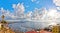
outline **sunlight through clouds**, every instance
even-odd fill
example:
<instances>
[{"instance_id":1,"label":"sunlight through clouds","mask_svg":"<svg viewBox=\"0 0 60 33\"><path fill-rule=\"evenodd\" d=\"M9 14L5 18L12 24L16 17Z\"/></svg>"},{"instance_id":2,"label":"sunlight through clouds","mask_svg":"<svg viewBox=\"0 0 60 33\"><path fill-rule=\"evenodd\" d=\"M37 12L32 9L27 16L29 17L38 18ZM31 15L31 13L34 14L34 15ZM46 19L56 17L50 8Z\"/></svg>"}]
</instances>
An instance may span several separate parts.
<instances>
[{"instance_id":1,"label":"sunlight through clouds","mask_svg":"<svg viewBox=\"0 0 60 33\"><path fill-rule=\"evenodd\" d=\"M55 17L56 19L57 15L57 10L51 9L50 9L48 13L48 17L49 16L53 18Z\"/></svg>"}]
</instances>

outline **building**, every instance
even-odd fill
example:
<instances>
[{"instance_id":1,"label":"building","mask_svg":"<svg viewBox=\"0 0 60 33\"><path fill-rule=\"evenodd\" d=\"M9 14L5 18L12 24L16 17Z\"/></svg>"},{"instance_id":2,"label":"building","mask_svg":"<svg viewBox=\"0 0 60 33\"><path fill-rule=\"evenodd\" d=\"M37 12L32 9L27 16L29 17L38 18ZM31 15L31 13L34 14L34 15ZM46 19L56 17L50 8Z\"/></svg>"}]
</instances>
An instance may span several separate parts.
<instances>
[{"instance_id":1,"label":"building","mask_svg":"<svg viewBox=\"0 0 60 33\"><path fill-rule=\"evenodd\" d=\"M58 24L54 26L53 25L52 32L53 33L60 33L60 25Z\"/></svg>"},{"instance_id":2,"label":"building","mask_svg":"<svg viewBox=\"0 0 60 33\"><path fill-rule=\"evenodd\" d=\"M11 29L7 26L7 22L4 20L4 16L3 14L2 19L0 22L0 33L15 33L15 32L11 30L13 29Z\"/></svg>"}]
</instances>

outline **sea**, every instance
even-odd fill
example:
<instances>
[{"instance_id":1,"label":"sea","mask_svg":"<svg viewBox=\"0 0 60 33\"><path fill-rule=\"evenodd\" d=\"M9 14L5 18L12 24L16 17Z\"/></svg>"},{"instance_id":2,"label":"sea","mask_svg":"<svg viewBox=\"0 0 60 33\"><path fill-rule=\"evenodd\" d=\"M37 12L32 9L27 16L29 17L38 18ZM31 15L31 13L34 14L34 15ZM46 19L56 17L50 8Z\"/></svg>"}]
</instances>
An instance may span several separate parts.
<instances>
[{"instance_id":1,"label":"sea","mask_svg":"<svg viewBox=\"0 0 60 33\"><path fill-rule=\"evenodd\" d=\"M31 22L26 21L18 23L13 23L8 25L11 29L20 31L24 32L34 29L42 29L49 26L49 24L53 23L51 22Z\"/></svg>"}]
</instances>

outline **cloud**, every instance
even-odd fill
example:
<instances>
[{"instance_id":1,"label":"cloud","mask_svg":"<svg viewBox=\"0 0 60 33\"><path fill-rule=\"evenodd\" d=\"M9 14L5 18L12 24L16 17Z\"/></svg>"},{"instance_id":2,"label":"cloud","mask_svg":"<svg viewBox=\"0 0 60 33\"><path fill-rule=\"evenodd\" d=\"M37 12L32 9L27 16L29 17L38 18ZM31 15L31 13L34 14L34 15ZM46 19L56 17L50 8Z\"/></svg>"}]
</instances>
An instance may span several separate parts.
<instances>
[{"instance_id":1,"label":"cloud","mask_svg":"<svg viewBox=\"0 0 60 33\"><path fill-rule=\"evenodd\" d=\"M19 4L13 4L13 8L15 13L15 16L18 16L17 19L18 17L23 18L24 16L25 7L24 6L22 2L22 4L18 3Z\"/></svg>"},{"instance_id":2,"label":"cloud","mask_svg":"<svg viewBox=\"0 0 60 33\"><path fill-rule=\"evenodd\" d=\"M60 0L53 0L53 2L56 6L60 6Z\"/></svg>"},{"instance_id":3,"label":"cloud","mask_svg":"<svg viewBox=\"0 0 60 33\"><path fill-rule=\"evenodd\" d=\"M57 18L56 21L58 21L59 22L60 18L59 14L60 14L60 12L59 12L60 11L60 0L53 0L53 2L55 5L56 6L56 10L58 11L56 12ZM58 10L59 10L59 11Z\"/></svg>"},{"instance_id":4,"label":"cloud","mask_svg":"<svg viewBox=\"0 0 60 33\"><path fill-rule=\"evenodd\" d=\"M33 19L31 19L34 23L34 27L39 28L44 28L48 26L49 24L53 22L53 23L57 23L55 22L59 23L60 17L60 12L56 9L48 9L48 10L45 8L39 9L37 8L33 10L34 12L33 11L31 18ZM41 27L40 25L41 22Z\"/></svg>"},{"instance_id":5,"label":"cloud","mask_svg":"<svg viewBox=\"0 0 60 33\"><path fill-rule=\"evenodd\" d=\"M32 15L32 11L31 11L26 14L26 18L31 18Z\"/></svg>"},{"instance_id":6,"label":"cloud","mask_svg":"<svg viewBox=\"0 0 60 33\"><path fill-rule=\"evenodd\" d=\"M58 11L59 9L60 11L60 0L53 0L53 2L55 5Z\"/></svg>"},{"instance_id":7,"label":"cloud","mask_svg":"<svg viewBox=\"0 0 60 33\"><path fill-rule=\"evenodd\" d=\"M12 8L15 9L12 11L15 11L11 13L9 10L6 10L2 8L0 9L0 13L5 15L6 17L6 19L18 19L23 18L21 19L25 18L25 13L24 15L25 9L25 8L22 2L21 4L19 3L17 4L13 4Z\"/></svg>"},{"instance_id":8,"label":"cloud","mask_svg":"<svg viewBox=\"0 0 60 33\"><path fill-rule=\"evenodd\" d=\"M33 2L38 1L36 0L30 0Z\"/></svg>"},{"instance_id":9,"label":"cloud","mask_svg":"<svg viewBox=\"0 0 60 33\"><path fill-rule=\"evenodd\" d=\"M16 17L12 14L14 13L12 13L8 10L6 10L2 8L1 9L0 11L2 15L6 15L4 16L8 18L12 18L12 19Z\"/></svg>"},{"instance_id":10,"label":"cloud","mask_svg":"<svg viewBox=\"0 0 60 33\"><path fill-rule=\"evenodd\" d=\"M40 4L40 1L38 0L30 0L33 2L37 4Z\"/></svg>"},{"instance_id":11,"label":"cloud","mask_svg":"<svg viewBox=\"0 0 60 33\"><path fill-rule=\"evenodd\" d=\"M34 12L32 14L32 20L36 20L40 19L41 14L39 13L40 11L40 9L35 8Z\"/></svg>"},{"instance_id":12,"label":"cloud","mask_svg":"<svg viewBox=\"0 0 60 33\"><path fill-rule=\"evenodd\" d=\"M27 21L32 21L29 25L28 23L26 23L28 25L28 27L30 26L30 27L33 27L30 24L33 23L34 27L39 28L39 27L43 28L42 27L45 27L45 25L48 25L49 23L52 23L52 22L59 22L60 21L60 12L57 9L49 9L48 10L46 8L36 8L33 10L28 12L28 13L24 13L25 12L25 8L23 3L13 4L13 8L14 10L13 10L14 12L11 13L10 10L6 10L2 8L0 10L1 13L5 15L7 19L11 19L14 20L14 19L18 21L18 20L27 20ZM42 26L40 26L40 23L41 23ZM44 22L47 22L47 23L44 23ZM35 22L34 24L33 22ZM40 22L38 23L38 22ZM37 27L36 26L37 26ZM39 27L38 26L39 26Z\"/></svg>"},{"instance_id":13,"label":"cloud","mask_svg":"<svg viewBox=\"0 0 60 33\"><path fill-rule=\"evenodd\" d=\"M56 18L56 20L60 18L59 13L60 15L60 12L57 11L57 9L48 9L48 10L45 8L40 9L36 8L32 11L34 12L31 11L25 14L24 11L25 13L25 8L23 3L20 4L20 3L16 4L13 4L13 7L14 11L13 9L14 13L12 13L8 10L6 10L2 8L1 8L0 12L4 14L7 18L14 19L18 20L17 19L21 20L22 19L30 21L44 21L42 20L47 21L54 21Z\"/></svg>"},{"instance_id":14,"label":"cloud","mask_svg":"<svg viewBox=\"0 0 60 33\"><path fill-rule=\"evenodd\" d=\"M31 13L33 12L28 12L27 14L23 13L25 12L25 8L23 3L20 4L20 3L16 4L13 4L12 7L14 10L12 11L15 11L11 13L9 10L4 10L6 9L1 8L1 11L0 9L1 14L4 14L7 20L8 19L17 19L15 20L19 19L21 20L22 19L26 19L24 18L28 19L31 18Z\"/></svg>"},{"instance_id":15,"label":"cloud","mask_svg":"<svg viewBox=\"0 0 60 33\"><path fill-rule=\"evenodd\" d=\"M56 7L58 11L59 9L60 11L60 7Z\"/></svg>"},{"instance_id":16,"label":"cloud","mask_svg":"<svg viewBox=\"0 0 60 33\"><path fill-rule=\"evenodd\" d=\"M32 12L31 16L32 14L31 19L32 21L43 22L56 22L54 21L59 22L58 20L60 17L59 15L60 13L57 9L49 9L47 10L46 8L40 9L36 8L38 9L34 9L34 12Z\"/></svg>"},{"instance_id":17,"label":"cloud","mask_svg":"<svg viewBox=\"0 0 60 33\"><path fill-rule=\"evenodd\" d=\"M13 8L21 12L24 12L25 10L25 8L22 2L21 4L19 3L17 4L13 4Z\"/></svg>"},{"instance_id":18,"label":"cloud","mask_svg":"<svg viewBox=\"0 0 60 33\"><path fill-rule=\"evenodd\" d=\"M34 12L32 14L32 18L31 16L32 20L37 21L35 20L40 20L40 21L47 18L47 12L46 8L42 8L42 9L35 8Z\"/></svg>"},{"instance_id":19,"label":"cloud","mask_svg":"<svg viewBox=\"0 0 60 33\"><path fill-rule=\"evenodd\" d=\"M58 10L60 10L60 0L53 0L54 5L55 4L57 12L56 11L57 15L57 18L58 16L57 20L59 23L60 17L59 15L60 13Z\"/></svg>"}]
</instances>

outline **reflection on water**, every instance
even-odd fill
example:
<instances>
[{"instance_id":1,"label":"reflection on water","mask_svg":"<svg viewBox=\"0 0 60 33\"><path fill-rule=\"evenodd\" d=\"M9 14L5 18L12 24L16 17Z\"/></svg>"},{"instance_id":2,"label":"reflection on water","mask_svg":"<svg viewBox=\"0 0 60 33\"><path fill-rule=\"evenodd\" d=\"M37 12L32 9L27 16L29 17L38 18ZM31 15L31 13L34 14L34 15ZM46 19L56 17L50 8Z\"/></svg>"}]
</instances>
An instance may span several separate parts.
<instances>
[{"instance_id":1,"label":"reflection on water","mask_svg":"<svg viewBox=\"0 0 60 33\"><path fill-rule=\"evenodd\" d=\"M35 29L39 29L40 27L40 29L44 28L48 26L48 24L51 24L48 22L26 22L22 23L17 23L11 24L8 26L15 30L23 31L24 32L28 30Z\"/></svg>"}]
</instances>

